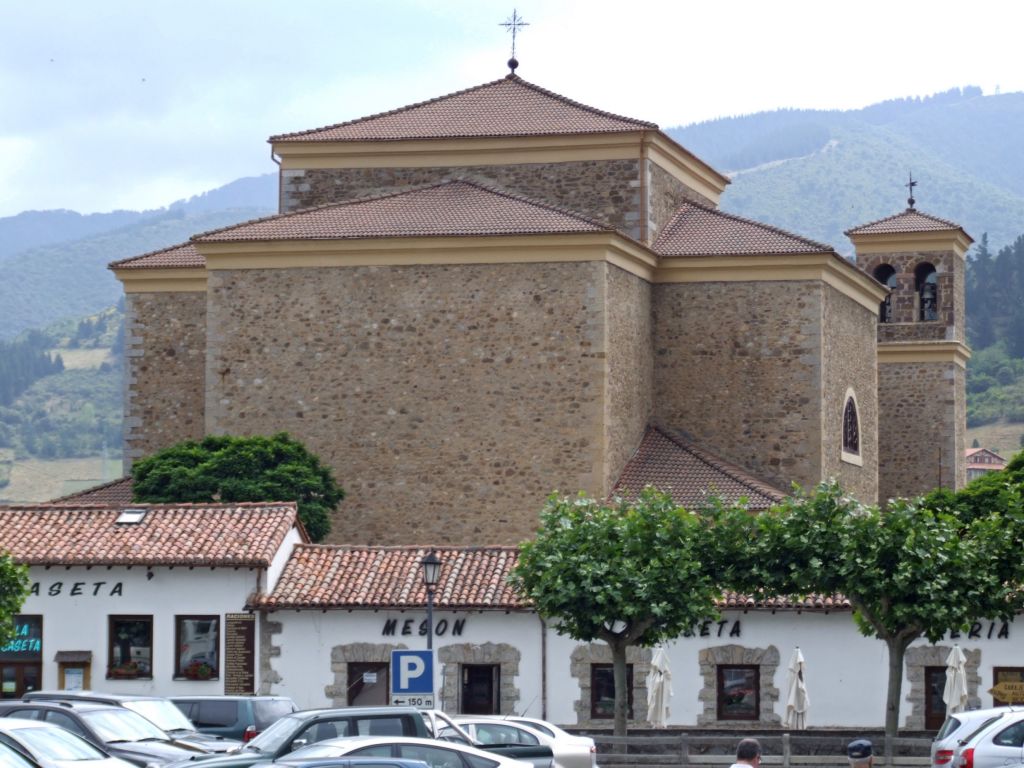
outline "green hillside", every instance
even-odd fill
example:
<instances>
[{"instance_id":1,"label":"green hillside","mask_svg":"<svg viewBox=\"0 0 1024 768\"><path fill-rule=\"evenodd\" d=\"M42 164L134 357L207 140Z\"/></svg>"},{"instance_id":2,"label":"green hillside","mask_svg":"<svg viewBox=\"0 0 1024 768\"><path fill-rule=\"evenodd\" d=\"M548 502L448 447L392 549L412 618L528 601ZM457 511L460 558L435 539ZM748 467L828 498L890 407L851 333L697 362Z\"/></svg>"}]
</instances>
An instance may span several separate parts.
<instances>
[{"instance_id":1,"label":"green hillside","mask_svg":"<svg viewBox=\"0 0 1024 768\"><path fill-rule=\"evenodd\" d=\"M722 198L722 209L766 222L827 243L846 255L852 250L842 231L898 212L906 207L908 172L920 183L914 193L920 209L958 222L976 239L987 232L995 250L1012 242L1024 229L1024 93L982 97L979 88L966 88L923 99L896 100L853 111L784 110L706 122L668 131L676 140L734 178Z\"/></svg>"}]
</instances>

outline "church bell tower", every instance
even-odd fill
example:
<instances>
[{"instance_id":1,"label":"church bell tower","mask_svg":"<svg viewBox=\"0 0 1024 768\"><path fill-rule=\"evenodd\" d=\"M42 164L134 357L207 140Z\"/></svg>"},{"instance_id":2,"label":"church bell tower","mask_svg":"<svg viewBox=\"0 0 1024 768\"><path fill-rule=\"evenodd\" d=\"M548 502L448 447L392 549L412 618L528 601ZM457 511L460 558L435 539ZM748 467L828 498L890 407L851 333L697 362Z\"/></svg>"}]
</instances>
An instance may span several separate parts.
<instances>
[{"instance_id":1,"label":"church bell tower","mask_svg":"<svg viewBox=\"0 0 1024 768\"><path fill-rule=\"evenodd\" d=\"M881 504L892 498L918 496L939 487L959 488L965 484L966 364L971 352L965 343L965 303L964 294L966 254L972 240L959 225L919 211L911 195L908 208L901 213L846 231L855 247L857 265L891 290L878 309L879 497Z\"/></svg>"}]
</instances>

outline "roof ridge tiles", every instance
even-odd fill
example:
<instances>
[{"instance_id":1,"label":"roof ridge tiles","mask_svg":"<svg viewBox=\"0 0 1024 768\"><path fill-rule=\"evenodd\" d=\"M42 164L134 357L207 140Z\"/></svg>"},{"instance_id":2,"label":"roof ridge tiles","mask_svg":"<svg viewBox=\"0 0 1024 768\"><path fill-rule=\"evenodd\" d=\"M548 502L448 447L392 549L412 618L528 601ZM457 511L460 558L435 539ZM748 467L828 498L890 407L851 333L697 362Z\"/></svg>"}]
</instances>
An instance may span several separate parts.
<instances>
[{"instance_id":1,"label":"roof ridge tiles","mask_svg":"<svg viewBox=\"0 0 1024 768\"><path fill-rule=\"evenodd\" d=\"M711 467L720 471L742 484L750 486L758 492L781 501L787 494L765 482L758 479L751 475L744 469L726 460L709 453L677 433L670 432L658 426L652 426L651 428L683 449L689 452L698 459Z\"/></svg>"},{"instance_id":2,"label":"roof ridge tiles","mask_svg":"<svg viewBox=\"0 0 1024 768\"><path fill-rule=\"evenodd\" d=\"M949 220L927 213L915 208L908 208L902 211L852 228L843 232L846 235L856 234L863 230L882 224L900 219L912 214L916 215L942 225L951 230L962 230L962 226Z\"/></svg>"},{"instance_id":3,"label":"roof ridge tiles","mask_svg":"<svg viewBox=\"0 0 1024 768\"><path fill-rule=\"evenodd\" d=\"M111 269L127 266L131 263L146 258L171 253L178 250L182 250L190 248L194 249L194 245L191 240L150 251L110 262L106 268Z\"/></svg>"},{"instance_id":4,"label":"roof ridge tiles","mask_svg":"<svg viewBox=\"0 0 1024 768\"><path fill-rule=\"evenodd\" d=\"M652 247L655 252L659 253L659 243L665 233L670 231L673 224L691 209L697 209L713 215L756 227L785 237L794 239L803 243L824 253L829 253L838 255L834 247L828 244L819 242L776 226L745 217L693 201L687 200L678 208L669 221L664 227Z\"/></svg>"},{"instance_id":5,"label":"roof ridge tiles","mask_svg":"<svg viewBox=\"0 0 1024 768\"><path fill-rule=\"evenodd\" d=\"M615 114L578 102L529 82L514 74L509 74L499 79L400 107L350 120L305 130L274 135L269 138L268 142L297 139L319 133L360 124L399 114L492 87L510 81L557 100L567 105L582 109L597 115L636 124L638 128L659 129L656 124Z\"/></svg>"},{"instance_id":6,"label":"roof ridge tiles","mask_svg":"<svg viewBox=\"0 0 1024 768\"><path fill-rule=\"evenodd\" d=\"M274 214L229 225L193 235L191 239L191 243L204 243L209 238L249 226L269 222L277 222L321 211L337 209L419 194L426 191L450 187L465 186L480 190L505 199L524 204L565 216L604 232L616 231L608 225L588 218L579 213L538 200L466 179L448 179L442 181L408 189L371 195Z\"/></svg>"}]
</instances>

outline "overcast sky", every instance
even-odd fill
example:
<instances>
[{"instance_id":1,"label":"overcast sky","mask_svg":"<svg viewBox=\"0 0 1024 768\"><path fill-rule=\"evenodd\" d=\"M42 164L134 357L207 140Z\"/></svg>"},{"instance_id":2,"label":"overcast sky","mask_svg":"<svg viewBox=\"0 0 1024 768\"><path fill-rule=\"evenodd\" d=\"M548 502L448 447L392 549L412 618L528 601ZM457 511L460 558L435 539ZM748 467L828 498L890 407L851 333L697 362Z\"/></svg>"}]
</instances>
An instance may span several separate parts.
<instances>
[{"instance_id":1,"label":"overcast sky","mask_svg":"<svg viewBox=\"0 0 1024 768\"><path fill-rule=\"evenodd\" d=\"M854 108L890 98L927 94L975 84L988 93L1024 90L1020 45L1024 6L1019 0L700 0L247 0L0 0L0 217L31 209L66 208L86 212L159 207L242 177L276 171L266 139L270 135L341 122L498 79L507 73L511 38L500 25L516 9L528 24L517 38L518 74L527 80L586 104L667 127L774 108Z\"/></svg>"}]
</instances>

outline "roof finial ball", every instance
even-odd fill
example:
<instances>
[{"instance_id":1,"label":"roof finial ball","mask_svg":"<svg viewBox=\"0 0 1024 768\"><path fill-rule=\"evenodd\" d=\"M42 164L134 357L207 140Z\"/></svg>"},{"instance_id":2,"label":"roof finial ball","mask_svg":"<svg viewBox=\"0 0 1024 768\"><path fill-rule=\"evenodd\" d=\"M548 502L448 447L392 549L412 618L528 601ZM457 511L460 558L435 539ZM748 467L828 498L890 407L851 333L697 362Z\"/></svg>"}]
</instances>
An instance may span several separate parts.
<instances>
[{"instance_id":1,"label":"roof finial ball","mask_svg":"<svg viewBox=\"0 0 1024 768\"><path fill-rule=\"evenodd\" d=\"M530 24L523 21L522 17L518 16L516 9L514 9L512 16L500 25L506 28L512 35L511 57L507 63L510 70L510 75L515 75L515 71L518 67L519 63L515 56L515 51L516 35L521 28Z\"/></svg>"}]
</instances>

